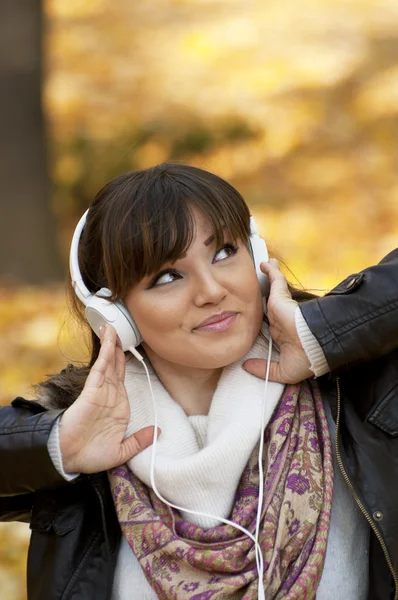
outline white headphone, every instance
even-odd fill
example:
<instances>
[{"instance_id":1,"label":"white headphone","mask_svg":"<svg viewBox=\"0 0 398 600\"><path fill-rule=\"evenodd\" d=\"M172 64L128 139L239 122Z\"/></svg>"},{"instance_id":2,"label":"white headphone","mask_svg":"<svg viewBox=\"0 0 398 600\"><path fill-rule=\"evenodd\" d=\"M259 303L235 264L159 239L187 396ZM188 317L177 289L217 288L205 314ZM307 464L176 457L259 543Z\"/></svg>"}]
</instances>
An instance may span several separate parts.
<instances>
[{"instance_id":1,"label":"white headphone","mask_svg":"<svg viewBox=\"0 0 398 600\"><path fill-rule=\"evenodd\" d=\"M70 271L72 284L77 296L85 306L86 317L93 331L99 336L99 328L109 323L114 327L120 340L124 352L137 347L143 340L138 328L129 311L122 301L112 302L99 296L111 296L112 292L107 288L102 288L94 294L88 290L83 281L78 262L78 246L86 221L88 209L80 219L75 230L72 240L70 252ZM267 296L269 292L269 279L260 269L261 262L268 262L268 253L265 241L260 236L254 218L250 216L250 236L249 241L253 260L263 296Z\"/></svg>"}]
</instances>

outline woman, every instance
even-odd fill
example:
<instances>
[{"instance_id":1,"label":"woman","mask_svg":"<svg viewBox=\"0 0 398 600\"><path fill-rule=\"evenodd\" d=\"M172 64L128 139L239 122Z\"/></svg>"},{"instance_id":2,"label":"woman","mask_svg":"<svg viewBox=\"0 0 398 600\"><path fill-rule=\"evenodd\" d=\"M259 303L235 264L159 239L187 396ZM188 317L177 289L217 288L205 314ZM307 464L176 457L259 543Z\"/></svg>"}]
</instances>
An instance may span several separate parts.
<instances>
[{"instance_id":1,"label":"woman","mask_svg":"<svg viewBox=\"0 0 398 600\"><path fill-rule=\"evenodd\" d=\"M91 205L79 249L79 266L85 283L91 292L109 287L113 301L123 300L143 336L142 349L150 366L160 418L156 475L160 490L170 502L233 521L254 532L260 482L257 461L262 384L241 368L245 360L265 354L267 331L264 327L261 295L249 248L249 212L242 198L232 187L215 176L195 168L166 164L146 171L127 174L106 185ZM248 537L211 519L168 509L153 492L149 475L154 420L142 366L128 356L127 364L111 327L105 328L101 343L92 334L92 357L88 369L69 368L40 387L40 404L17 400L5 416L11 437L7 449L16 474L6 471L1 491L3 518L25 519L33 506L30 522L33 531L28 562L28 582L31 598L131 598L169 598L258 598L258 582L255 546ZM390 598L395 591L388 579L395 577L397 553L390 541L388 547L370 515L357 504L358 492L336 466L342 451L338 446L332 475L333 410L336 392L334 382L320 379L323 404L314 381L286 387L270 384L264 443L265 486L259 538L264 558L264 587L269 598L327 598L344 588L344 598ZM381 577L368 580L368 547L373 548L375 535L382 552ZM368 478L376 478L378 468L366 454L366 465L356 465L356 444L349 455L366 490ZM396 448L376 427L367 437L393 457ZM55 473L43 442L49 438L49 449L64 478ZM376 396L366 415L380 414L381 397ZM346 526L357 550L357 558L345 543ZM336 439L346 441L351 433L338 429ZM37 441L26 465L33 434ZM349 409L343 425L350 428ZM98 474L75 477L70 472ZM334 417L341 418L341 402ZM378 489L387 497L386 486ZM343 527L339 520L348 515Z\"/></svg>"}]
</instances>

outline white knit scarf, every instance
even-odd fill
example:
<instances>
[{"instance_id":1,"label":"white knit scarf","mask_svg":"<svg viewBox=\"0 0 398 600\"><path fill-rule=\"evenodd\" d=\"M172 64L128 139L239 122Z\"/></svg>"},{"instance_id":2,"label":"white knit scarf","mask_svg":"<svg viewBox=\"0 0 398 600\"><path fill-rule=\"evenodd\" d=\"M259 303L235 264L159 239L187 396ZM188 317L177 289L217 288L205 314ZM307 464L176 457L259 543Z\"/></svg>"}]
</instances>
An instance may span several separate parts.
<instances>
[{"instance_id":1,"label":"white knit scarf","mask_svg":"<svg viewBox=\"0 0 398 600\"><path fill-rule=\"evenodd\" d=\"M264 381L248 373L241 367L245 359L267 357L268 341L259 335L247 356L224 368L212 400L207 419L207 436L199 436L193 425L195 419L190 419L181 407L170 396L152 369L150 373L158 416L158 424L162 432L158 439L156 448L155 479L159 492L169 501L180 506L225 518L231 513L235 494L241 475L256 444L259 440L264 389ZM154 424L154 411L148 383L144 368L133 358L127 363L125 383L130 403L131 415L126 437L146 426ZM152 445L127 463L132 472L150 488L150 466ZM269 381L265 404L265 427L269 421L284 389L282 384ZM219 520L182 512L183 518L206 529L219 524ZM267 328L263 325L263 334L268 337ZM278 357L273 350L273 359Z\"/></svg>"}]
</instances>

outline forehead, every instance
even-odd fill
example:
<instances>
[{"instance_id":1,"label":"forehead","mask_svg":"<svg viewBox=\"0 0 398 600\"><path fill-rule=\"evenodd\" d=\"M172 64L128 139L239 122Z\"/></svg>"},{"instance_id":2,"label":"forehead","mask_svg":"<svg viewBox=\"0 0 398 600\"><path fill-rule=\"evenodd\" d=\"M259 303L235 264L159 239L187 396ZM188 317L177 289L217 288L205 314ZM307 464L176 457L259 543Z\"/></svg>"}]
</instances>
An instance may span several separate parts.
<instances>
[{"instance_id":1,"label":"forehead","mask_svg":"<svg viewBox=\"0 0 398 600\"><path fill-rule=\"evenodd\" d=\"M171 261L173 265L180 260L185 258L191 247L196 243L202 245L209 246L214 240L216 236L213 225L210 218L196 208L193 208L191 213L192 215L193 229L191 242L186 251L179 255L176 259Z\"/></svg>"},{"instance_id":2,"label":"forehead","mask_svg":"<svg viewBox=\"0 0 398 600\"><path fill-rule=\"evenodd\" d=\"M189 249L194 243L203 244L207 247L214 242L218 234L218 243L222 243L222 240L225 239L225 234L228 234L228 230L223 222L214 224L209 216L195 207L193 207L191 211L193 225L192 238L191 242L187 249ZM186 257L186 252L182 254L180 258Z\"/></svg>"},{"instance_id":3,"label":"forehead","mask_svg":"<svg viewBox=\"0 0 398 600\"><path fill-rule=\"evenodd\" d=\"M193 232L193 241L196 239L206 238L214 234L214 228L210 218L202 212L195 207L191 209L193 223L194 227Z\"/></svg>"}]
</instances>

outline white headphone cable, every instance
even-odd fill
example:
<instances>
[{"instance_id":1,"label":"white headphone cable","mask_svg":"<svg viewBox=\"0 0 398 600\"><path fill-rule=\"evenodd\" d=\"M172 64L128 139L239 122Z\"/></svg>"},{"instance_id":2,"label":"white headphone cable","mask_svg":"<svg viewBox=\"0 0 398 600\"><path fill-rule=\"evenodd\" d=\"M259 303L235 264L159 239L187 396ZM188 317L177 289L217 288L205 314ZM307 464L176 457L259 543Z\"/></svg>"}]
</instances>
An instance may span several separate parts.
<instances>
[{"instance_id":1,"label":"white headphone cable","mask_svg":"<svg viewBox=\"0 0 398 600\"><path fill-rule=\"evenodd\" d=\"M259 544L259 531L263 501L264 485L263 462L264 432L265 404L269 378L270 366L272 354L273 341L271 336L269 333L268 346L268 351L267 364L262 405L262 413L260 433L260 442L258 458L259 470L259 492L257 513L255 538L256 540L256 557L257 569L259 576L259 599L265 599L265 595L263 579L264 566L263 565L263 558L260 545Z\"/></svg>"},{"instance_id":2,"label":"white headphone cable","mask_svg":"<svg viewBox=\"0 0 398 600\"><path fill-rule=\"evenodd\" d=\"M152 488L158 498L167 505L181 511L203 516L217 520L234 527L249 537L255 543L256 561L259 585L258 596L258 600L265 600L265 596L263 580L263 560L261 548L258 541L259 535L259 528L261 516L263 493L263 472L262 459L264 440L264 430L265 404L272 350L272 339L270 335L269 341L268 356L264 392L262 403L262 414L260 436L260 442L258 459L259 465L259 495L256 524L256 531L254 536L247 530L239 525L229 520L210 514L191 510L171 503L164 498L157 488L154 475L155 471L155 463L158 425L157 413L153 390L148 369L143 358L137 351L134 346L128 349L144 366L149 386L154 409L155 424L154 425L154 433L151 457L150 477Z\"/></svg>"}]
</instances>

